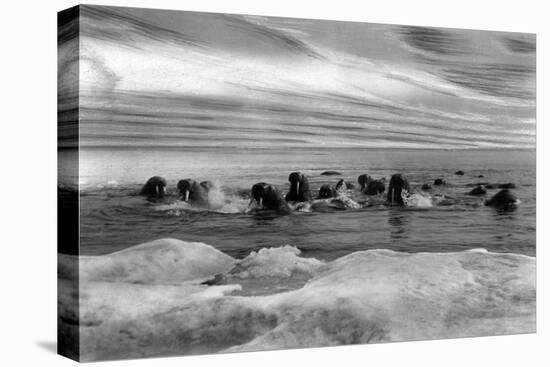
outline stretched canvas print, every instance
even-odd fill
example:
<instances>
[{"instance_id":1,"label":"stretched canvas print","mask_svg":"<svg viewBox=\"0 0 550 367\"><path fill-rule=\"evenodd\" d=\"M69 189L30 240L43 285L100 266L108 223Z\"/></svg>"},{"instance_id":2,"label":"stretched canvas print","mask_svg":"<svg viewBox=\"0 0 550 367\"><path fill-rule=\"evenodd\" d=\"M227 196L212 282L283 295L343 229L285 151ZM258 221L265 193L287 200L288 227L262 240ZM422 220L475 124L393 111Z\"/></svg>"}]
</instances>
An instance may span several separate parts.
<instances>
[{"instance_id":1,"label":"stretched canvas print","mask_svg":"<svg viewBox=\"0 0 550 367\"><path fill-rule=\"evenodd\" d=\"M209 13L81 5L58 13L58 34L58 343L59 353L80 361L266 350L527 333L535 332L536 179L535 150L535 76L536 42L534 34Z\"/></svg>"}]
</instances>

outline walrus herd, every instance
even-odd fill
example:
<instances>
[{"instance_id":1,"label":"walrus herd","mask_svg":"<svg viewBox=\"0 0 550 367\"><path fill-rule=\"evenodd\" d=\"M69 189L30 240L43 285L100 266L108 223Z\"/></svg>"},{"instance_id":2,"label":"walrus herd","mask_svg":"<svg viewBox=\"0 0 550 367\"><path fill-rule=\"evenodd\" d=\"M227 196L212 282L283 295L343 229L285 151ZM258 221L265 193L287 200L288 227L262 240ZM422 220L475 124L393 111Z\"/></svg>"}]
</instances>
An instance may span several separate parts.
<instances>
[{"instance_id":1,"label":"walrus herd","mask_svg":"<svg viewBox=\"0 0 550 367\"><path fill-rule=\"evenodd\" d=\"M346 190L353 189L354 185L341 179L333 186L326 184L321 185L316 196L312 194L307 176L299 172L291 172L288 178L289 184L289 190L284 198L278 189L273 185L264 182L260 182L253 185L250 191L250 206L254 201L260 208L285 212L290 211L288 203L295 203L310 202L316 199L327 199L340 197L344 195ZM487 206L491 206L500 209L507 209L515 207L519 201L517 197L510 189L515 187L514 183L491 184L484 182L466 185L474 188L465 194L476 196L482 196L487 194L487 189L502 189L483 203ZM177 190L181 200L201 204L206 203L208 192L215 186L209 181L203 181L199 183L192 179L184 179L177 182ZM392 206L407 206L406 199L412 194L410 185L406 177L399 172L390 177L386 195L386 204ZM375 179L366 174L362 174L358 176L359 191L365 195L372 196L379 196L386 192L386 178ZM140 194L149 198L163 198L166 193L167 180L162 177L154 176L149 179L141 189ZM443 178L438 178L433 181L434 186L440 186L448 184ZM424 183L421 187L421 191L429 191L433 187L428 183ZM327 171L320 174L324 176L340 175L335 171ZM464 175L464 171L456 171L456 175Z\"/></svg>"}]
</instances>

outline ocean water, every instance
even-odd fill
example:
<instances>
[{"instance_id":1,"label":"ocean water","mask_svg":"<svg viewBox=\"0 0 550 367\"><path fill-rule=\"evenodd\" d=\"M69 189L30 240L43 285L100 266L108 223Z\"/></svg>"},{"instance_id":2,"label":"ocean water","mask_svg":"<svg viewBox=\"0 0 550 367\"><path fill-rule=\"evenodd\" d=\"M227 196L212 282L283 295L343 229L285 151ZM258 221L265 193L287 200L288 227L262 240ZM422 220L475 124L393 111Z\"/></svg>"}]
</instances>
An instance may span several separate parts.
<instances>
[{"instance_id":1,"label":"ocean water","mask_svg":"<svg viewBox=\"0 0 550 367\"><path fill-rule=\"evenodd\" d=\"M59 254L59 326L62 346L71 342L70 336L80 333L80 361L355 344L525 333L536 331L535 156L533 151L475 151L306 149L287 151L236 150L117 150L82 150L80 154L81 256ZM284 193L289 172L298 170L308 175L314 193L322 183L334 183L341 177L353 183L362 172L378 178L401 172L409 178L414 192L407 208L386 207L383 197L366 198L356 189L350 189L339 203L317 201L315 205L298 206L287 216L248 209L250 187L260 180L274 184ZM499 211L483 205L484 198L465 195L472 183L512 183L521 202L514 211ZM174 188L179 179L213 180L217 184L203 208L179 201ZM159 201L149 201L137 194L144 181L155 174L168 178L168 196ZM425 194L418 189L422 184L441 177L448 183ZM343 176L320 176L323 170L338 170ZM77 271L79 275L78 292L73 288ZM466 173L460 177L453 173L460 169ZM66 183L72 180L59 170ZM71 307L79 304L79 314ZM498 190L489 190L488 197Z\"/></svg>"},{"instance_id":2,"label":"ocean water","mask_svg":"<svg viewBox=\"0 0 550 367\"><path fill-rule=\"evenodd\" d=\"M534 150L488 150L322 149L263 150L247 149L213 149L158 150L115 149L111 150L83 149L80 154L81 255L106 254L146 242L166 237L189 241L204 242L233 257L243 258L253 251L266 247L295 246L306 257L329 261L360 250L385 249L407 252L451 252L479 248L495 252L507 252L535 256L536 173ZM250 186L258 182L266 182L276 185L283 194L288 190L288 174L298 170L307 175L314 195L322 183L335 183L341 178L356 185L358 176L364 172L376 178L388 177L397 172L405 174L416 193L412 205L406 208L384 206L384 198L366 198L356 189L349 190L347 194L352 203L360 203L360 208L327 205L318 210L305 208L294 211L289 215L261 214L247 210ZM515 211L501 212L482 204L499 189L488 190L486 197L468 196L469 185L477 182L514 183L517 187L512 190L522 202ZM214 181L217 187L210 195L209 204L203 207L194 207L178 200L175 188L177 181L185 178ZM154 175L164 176L168 182L168 196L160 202L150 202L136 194L147 179ZM448 183L423 193L419 188L424 182L432 183L435 178L443 178ZM320 176L324 170L337 170L343 176ZM456 170L465 171L463 176L453 175Z\"/></svg>"}]
</instances>

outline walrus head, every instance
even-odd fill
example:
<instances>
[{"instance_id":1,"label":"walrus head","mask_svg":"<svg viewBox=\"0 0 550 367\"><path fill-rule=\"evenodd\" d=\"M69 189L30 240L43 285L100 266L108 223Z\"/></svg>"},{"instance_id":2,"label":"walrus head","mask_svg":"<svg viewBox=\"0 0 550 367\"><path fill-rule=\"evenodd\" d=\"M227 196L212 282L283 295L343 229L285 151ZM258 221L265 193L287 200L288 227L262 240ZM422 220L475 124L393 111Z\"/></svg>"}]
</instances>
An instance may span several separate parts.
<instances>
[{"instance_id":1,"label":"walrus head","mask_svg":"<svg viewBox=\"0 0 550 367\"><path fill-rule=\"evenodd\" d=\"M485 205L494 207L500 210L514 210L519 202L519 200L516 195L511 192L511 191L507 189L503 189L497 193L492 197L488 200L485 201Z\"/></svg>"},{"instance_id":2,"label":"walrus head","mask_svg":"<svg viewBox=\"0 0 550 367\"><path fill-rule=\"evenodd\" d=\"M410 187L407 179L401 174L394 174L390 180L388 191L387 200L391 205L399 205L404 206L405 204L403 200L403 194L408 193Z\"/></svg>"},{"instance_id":3,"label":"walrus head","mask_svg":"<svg viewBox=\"0 0 550 367\"><path fill-rule=\"evenodd\" d=\"M325 184L321 186L319 190L319 197L323 199L325 199L333 197L334 195L332 187L328 184Z\"/></svg>"},{"instance_id":4,"label":"walrus head","mask_svg":"<svg viewBox=\"0 0 550 367\"><path fill-rule=\"evenodd\" d=\"M158 176L153 176L147 181L140 192L140 195L144 195L150 198L163 198L166 192L166 188L167 184L166 180L162 177Z\"/></svg>"},{"instance_id":5,"label":"walrus head","mask_svg":"<svg viewBox=\"0 0 550 367\"><path fill-rule=\"evenodd\" d=\"M299 193L300 191L300 185L302 181L303 181L305 176L301 173L299 172L293 172L289 175L288 180L291 184L291 189L295 187L296 192Z\"/></svg>"},{"instance_id":6,"label":"walrus head","mask_svg":"<svg viewBox=\"0 0 550 367\"><path fill-rule=\"evenodd\" d=\"M290 189L286 197L286 201L297 201L302 202L311 200L311 193L309 187L309 183L306 176L299 172L293 172L289 175L288 180L290 183Z\"/></svg>"},{"instance_id":7,"label":"walrus head","mask_svg":"<svg viewBox=\"0 0 550 367\"><path fill-rule=\"evenodd\" d=\"M177 185L177 188L181 195L183 200L185 201L189 201L189 199L194 197L198 189L198 185L196 181L192 179L183 179L185 180L180 180Z\"/></svg>"},{"instance_id":8,"label":"walrus head","mask_svg":"<svg viewBox=\"0 0 550 367\"><path fill-rule=\"evenodd\" d=\"M363 174L358 177L358 182L361 188L361 190L362 192L365 188L370 179L370 178L367 174Z\"/></svg>"},{"instance_id":9,"label":"walrus head","mask_svg":"<svg viewBox=\"0 0 550 367\"><path fill-rule=\"evenodd\" d=\"M249 207L255 201L259 206L265 209L275 210L287 212L291 211L283 200L278 190L273 186L264 182L260 182L252 186L251 191L251 199L249 203Z\"/></svg>"},{"instance_id":10,"label":"walrus head","mask_svg":"<svg viewBox=\"0 0 550 367\"><path fill-rule=\"evenodd\" d=\"M477 186L470 191L469 190L468 195L478 196L485 195L487 192L487 190L480 185L478 186Z\"/></svg>"},{"instance_id":11,"label":"walrus head","mask_svg":"<svg viewBox=\"0 0 550 367\"><path fill-rule=\"evenodd\" d=\"M268 184L263 182L259 182L261 183L254 184L251 189L251 199L249 203L249 207L254 201L256 201L258 205L262 206L266 188Z\"/></svg>"}]
</instances>

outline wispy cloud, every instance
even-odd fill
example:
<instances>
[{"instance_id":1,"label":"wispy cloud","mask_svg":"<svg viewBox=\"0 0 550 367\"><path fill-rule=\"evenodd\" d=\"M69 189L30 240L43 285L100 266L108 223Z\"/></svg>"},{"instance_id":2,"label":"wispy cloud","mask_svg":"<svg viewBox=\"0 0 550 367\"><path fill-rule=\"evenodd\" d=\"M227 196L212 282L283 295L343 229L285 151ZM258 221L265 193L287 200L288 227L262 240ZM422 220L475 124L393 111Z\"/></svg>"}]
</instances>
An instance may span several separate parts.
<instances>
[{"instance_id":1,"label":"wispy cloud","mask_svg":"<svg viewBox=\"0 0 550 367\"><path fill-rule=\"evenodd\" d=\"M469 52L467 42L460 36L446 30L428 27L406 26L399 27L398 32L409 45L418 50L439 55L454 55L452 56L462 55Z\"/></svg>"},{"instance_id":2,"label":"wispy cloud","mask_svg":"<svg viewBox=\"0 0 550 367\"><path fill-rule=\"evenodd\" d=\"M282 147L289 146L478 148L483 147L533 147L535 125L523 123L534 119L534 57L509 44L514 35L489 32L450 30L417 27L375 26L366 24L181 12L170 12L83 6L80 39L80 68L81 146L236 146ZM364 37L346 38L338 35L355 35L363 31ZM529 42L531 35L521 35L522 42Z\"/></svg>"},{"instance_id":3,"label":"wispy cloud","mask_svg":"<svg viewBox=\"0 0 550 367\"><path fill-rule=\"evenodd\" d=\"M536 46L535 37L508 36L502 37L502 41L507 49L512 52L516 53L525 54L534 54L536 50Z\"/></svg>"}]
</instances>

